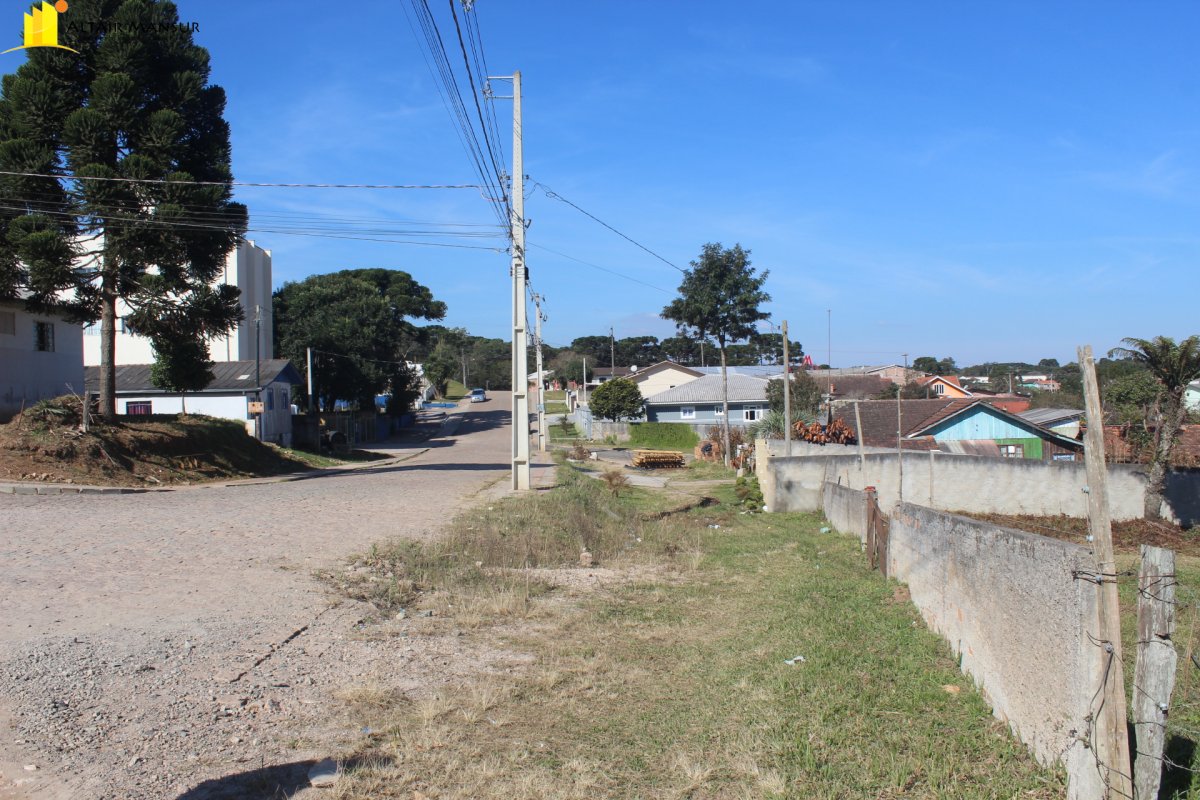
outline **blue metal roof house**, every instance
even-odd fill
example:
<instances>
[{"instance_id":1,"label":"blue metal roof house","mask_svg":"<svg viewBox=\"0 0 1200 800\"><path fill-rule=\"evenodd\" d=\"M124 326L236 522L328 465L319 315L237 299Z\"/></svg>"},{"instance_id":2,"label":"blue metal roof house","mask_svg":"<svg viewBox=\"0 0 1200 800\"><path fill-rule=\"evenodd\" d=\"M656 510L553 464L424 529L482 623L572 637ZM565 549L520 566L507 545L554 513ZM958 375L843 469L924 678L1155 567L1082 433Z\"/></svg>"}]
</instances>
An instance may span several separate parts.
<instances>
[{"instance_id":1,"label":"blue metal roof house","mask_svg":"<svg viewBox=\"0 0 1200 800\"><path fill-rule=\"evenodd\" d=\"M722 422L722 380L719 374L707 374L702 377L651 396L645 400L647 421L683 423L695 425L716 425ZM744 427L762 418L768 409L766 395L767 379L731 372L728 376L729 408L729 425Z\"/></svg>"}]
</instances>

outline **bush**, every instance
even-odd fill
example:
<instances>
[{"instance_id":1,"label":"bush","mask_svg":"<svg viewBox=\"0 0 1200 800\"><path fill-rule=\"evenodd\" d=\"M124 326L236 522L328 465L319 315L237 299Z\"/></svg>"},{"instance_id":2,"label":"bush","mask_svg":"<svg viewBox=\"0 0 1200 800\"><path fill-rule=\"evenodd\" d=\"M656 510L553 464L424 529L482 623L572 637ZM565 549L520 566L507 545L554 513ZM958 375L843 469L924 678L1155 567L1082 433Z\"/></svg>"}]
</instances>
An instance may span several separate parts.
<instances>
[{"instance_id":1,"label":"bush","mask_svg":"<svg viewBox=\"0 0 1200 800\"><path fill-rule=\"evenodd\" d=\"M593 413L599 418L615 421L638 418L643 414L643 399L636 383L628 378L616 378L603 383L592 392L589 404Z\"/></svg>"},{"instance_id":2,"label":"bush","mask_svg":"<svg viewBox=\"0 0 1200 800\"><path fill-rule=\"evenodd\" d=\"M735 492L740 504L746 510L752 512L759 512L763 511L764 499L757 478L753 476L744 476L737 478L735 485Z\"/></svg>"},{"instance_id":3,"label":"bush","mask_svg":"<svg viewBox=\"0 0 1200 800\"><path fill-rule=\"evenodd\" d=\"M689 425L678 423L646 422L644 423L631 423L630 444L636 446L653 449L692 450L698 443L700 438Z\"/></svg>"}]
</instances>

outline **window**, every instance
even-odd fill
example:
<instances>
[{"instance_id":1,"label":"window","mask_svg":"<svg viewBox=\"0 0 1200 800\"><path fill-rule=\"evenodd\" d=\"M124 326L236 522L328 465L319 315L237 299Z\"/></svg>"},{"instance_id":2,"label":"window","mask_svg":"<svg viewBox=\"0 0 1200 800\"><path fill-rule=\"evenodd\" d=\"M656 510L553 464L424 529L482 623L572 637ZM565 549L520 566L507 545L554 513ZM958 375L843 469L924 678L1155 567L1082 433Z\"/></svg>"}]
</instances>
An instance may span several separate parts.
<instances>
[{"instance_id":1,"label":"window","mask_svg":"<svg viewBox=\"0 0 1200 800\"><path fill-rule=\"evenodd\" d=\"M55 348L54 343L54 324L49 322L37 321L35 324L35 350L42 352L54 352Z\"/></svg>"},{"instance_id":2,"label":"window","mask_svg":"<svg viewBox=\"0 0 1200 800\"><path fill-rule=\"evenodd\" d=\"M1017 444L1001 444L999 448L1001 456L1009 458L1024 458L1023 445Z\"/></svg>"},{"instance_id":3,"label":"window","mask_svg":"<svg viewBox=\"0 0 1200 800\"><path fill-rule=\"evenodd\" d=\"M285 409L290 409L290 402L289 393L288 389L281 389L281 406Z\"/></svg>"},{"instance_id":4,"label":"window","mask_svg":"<svg viewBox=\"0 0 1200 800\"><path fill-rule=\"evenodd\" d=\"M0 311L0 334L9 335L16 335L16 319L15 312L7 311Z\"/></svg>"},{"instance_id":5,"label":"window","mask_svg":"<svg viewBox=\"0 0 1200 800\"><path fill-rule=\"evenodd\" d=\"M126 415L130 416L141 415L152 415L152 401L130 401L126 403Z\"/></svg>"},{"instance_id":6,"label":"window","mask_svg":"<svg viewBox=\"0 0 1200 800\"><path fill-rule=\"evenodd\" d=\"M275 406L274 404L275 392L273 389L268 389L266 392L266 410L273 411Z\"/></svg>"},{"instance_id":7,"label":"window","mask_svg":"<svg viewBox=\"0 0 1200 800\"><path fill-rule=\"evenodd\" d=\"M722 405L714 406L714 415L717 417L724 417L724 410Z\"/></svg>"},{"instance_id":8,"label":"window","mask_svg":"<svg viewBox=\"0 0 1200 800\"><path fill-rule=\"evenodd\" d=\"M936 395L940 395L944 394L945 386L941 383L934 382L933 387L933 393Z\"/></svg>"},{"instance_id":9,"label":"window","mask_svg":"<svg viewBox=\"0 0 1200 800\"><path fill-rule=\"evenodd\" d=\"M759 417L760 411L759 407L746 407L743 411L744 420L748 422L756 421Z\"/></svg>"},{"instance_id":10,"label":"window","mask_svg":"<svg viewBox=\"0 0 1200 800\"><path fill-rule=\"evenodd\" d=\"M695 406L682 406L680 412L681 419L695 419L696 415Z\"/></svg>"},{"instance_id":11,"label":"window","mask_svg":"<svg viewBox=\"0 0 1200 800\"><path fill-rule=\"evenodd\" d=\"M90 323L84 326L83 333L86 336L101 336L101 325L97 322L95 323Z\"/></svg>"}]
</instances>

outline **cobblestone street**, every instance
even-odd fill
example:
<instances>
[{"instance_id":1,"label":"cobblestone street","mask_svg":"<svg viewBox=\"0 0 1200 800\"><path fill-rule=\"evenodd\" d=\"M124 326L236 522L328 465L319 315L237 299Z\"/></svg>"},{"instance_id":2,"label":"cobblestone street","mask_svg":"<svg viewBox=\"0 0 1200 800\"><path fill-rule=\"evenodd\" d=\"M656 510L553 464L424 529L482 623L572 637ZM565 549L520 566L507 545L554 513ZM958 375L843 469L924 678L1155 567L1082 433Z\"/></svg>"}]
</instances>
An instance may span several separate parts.
<instances>
[{"instance_id":1,"label":"cobblestone street","mask_svg":"<svg viewBox=\"0 0 1200 800\"><path fill-rule=\"evenodd\" d=\"M342 663L351 651L334 648L362 611L334 603L311 574L384 538L432 538L449 517L483 491L502 492L507 485L510 439L508 396L498 392L485 406L463 406L457 434L405 445L388 453L407 460L293 481L129 495L0 496L0 798L226 797L190 791L197 779L219 777L229 763L278 761L288 730L309 719L339 678L365 670L370 665ZM205 721L221 715L219 694L242 693L239 704L264 703L243 735ZM259 743L252 759L231 744ZM221 689L231 682L247 688Z\"/></svg>"}]
</instances>

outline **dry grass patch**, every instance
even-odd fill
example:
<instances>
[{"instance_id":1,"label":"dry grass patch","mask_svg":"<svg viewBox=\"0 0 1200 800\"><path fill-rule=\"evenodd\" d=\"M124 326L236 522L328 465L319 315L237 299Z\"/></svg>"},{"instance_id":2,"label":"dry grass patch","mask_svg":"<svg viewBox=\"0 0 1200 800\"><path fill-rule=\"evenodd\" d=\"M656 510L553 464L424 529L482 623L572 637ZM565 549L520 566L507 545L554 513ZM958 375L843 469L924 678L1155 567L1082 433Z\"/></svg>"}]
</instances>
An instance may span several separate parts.
<instances>
[{"instance_id":1,"label":"dry grass patch","mask_svg":"<svg viewBox=\"0 0 1200 800\"><path fill-rule=\"evenodd\" d=\"M531 598L537 623L499 628L511 647L535 654L536 660L519 674L482 675L409 704L397 704L375 738L362 741L359 754L371 767L349 772L345 798L669 798L858 797L1055 798L1063 796L1062 774L1041 768L992 716L960 672L946 645L920 625L917 613L865 565L856 540L820 532L816 517L739 515L731 487L717 490L722 504L647 521L646 512L670 507L669 497L648 498L639 489L613 499L597 481L571 479L566 484L552 492L465 516L437 554L456 569L479 570L468 579L430 571L455 598L515 569L565 569L584 542L611 569L641 569L639 580L613 581L568 603ZM426 592L426 579L396 558L388 566ZM528 530L530 523L558 520L558 534ZM587 520L569 535L560 527L568 520ZM391 782L378 780L379 771L391 770Z\"/></svg>"}]
</instances>

